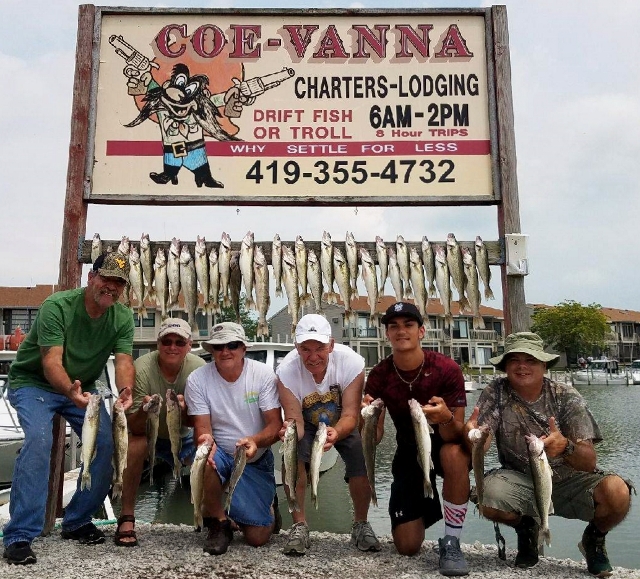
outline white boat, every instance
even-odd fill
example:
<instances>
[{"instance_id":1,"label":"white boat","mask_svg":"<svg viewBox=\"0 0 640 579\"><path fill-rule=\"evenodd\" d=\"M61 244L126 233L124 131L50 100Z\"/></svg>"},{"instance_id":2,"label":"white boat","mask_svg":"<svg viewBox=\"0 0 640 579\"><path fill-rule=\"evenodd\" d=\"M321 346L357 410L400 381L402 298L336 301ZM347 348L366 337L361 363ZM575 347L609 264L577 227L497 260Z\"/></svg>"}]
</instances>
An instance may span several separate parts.
<instances>
[{"instance_id":1,"label":"white boat","mask_svg":"<svg viewBox=\"0 0 640 579\"><path fill-rule=\"evenodd\" d=\"M579 385L587 384L600 385L625 385L631 382L631 378L624 369L621 369L617 360L610 360L602 359L600 360L594 360L589 363L588 367L572 373L572 377L574 384Z\"/></svg>"},{"instance_id":2,"label":"white boat","mask_svg":"<svg viewBox=\"0 0 640 579\"><path fill-rule=\"evenodd\" d=\"M640 384L640 360L635 360L631 362L630 372L631 382L635 385Z\"/></svg>"},{"instance_id":3,"label":"white boat","mask_svg":"<svg viewBox=\"0 0 640 579\"><path fill-rule=\"evenodd\" d=\"M14 465L16 457L22 446L24 436L17 419L16 415L7 398L7 376L9 367L15 358L17 351L3 350L0 353L0 488L10 485L13 473Z\"/></svg>"}]
</instances>

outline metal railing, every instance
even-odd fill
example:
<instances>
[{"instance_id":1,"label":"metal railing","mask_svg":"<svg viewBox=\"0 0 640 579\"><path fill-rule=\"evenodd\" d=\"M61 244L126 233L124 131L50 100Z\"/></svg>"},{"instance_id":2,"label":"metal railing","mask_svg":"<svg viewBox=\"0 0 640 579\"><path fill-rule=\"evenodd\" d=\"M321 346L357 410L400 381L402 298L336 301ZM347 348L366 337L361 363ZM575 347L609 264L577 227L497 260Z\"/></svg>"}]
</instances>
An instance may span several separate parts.
<instances>
[{"instance_id":1,"label":"metal railing","mask_svg":"<svg viewBox=\"0 0 640 579\"><path fill-rule=\"evenodd\" d=\"M370 327L368 328L343 328L343 337L348 338L380 338L380 329L376 327Z\"/></svg>"},{"instance_id":2,"label":"metal railing","mask_svg":"<svg viewBox=\"0 0 640 579\"><path fill-rule=\"evenodd\" d=\"M483 341L497 341L498 337L496 332L493 330L476 330L472 329L470 332L470 337L472 340Z\"/></svg>"}]
</instances>

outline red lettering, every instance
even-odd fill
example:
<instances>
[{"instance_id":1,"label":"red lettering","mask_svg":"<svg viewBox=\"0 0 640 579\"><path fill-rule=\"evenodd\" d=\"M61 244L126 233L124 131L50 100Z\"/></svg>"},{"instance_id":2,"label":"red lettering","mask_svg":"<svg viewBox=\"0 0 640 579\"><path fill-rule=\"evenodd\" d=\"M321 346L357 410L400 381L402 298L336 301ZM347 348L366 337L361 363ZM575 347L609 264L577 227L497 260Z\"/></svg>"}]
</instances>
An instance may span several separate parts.
<instances>
[{"instance_id":1,"label":"red lettering","mask_svg":"<svg viewBox=\"0 0 640 579\"><path fill-rule=\"evenodd\" d=\"M233 32L233 42L234 48L230 55L231 58L259 58L261 55L261 47L259 43L254 42L261 37L261 25L231 25L230 27Z\"/></svg>"},{"instance_id":2,"label":"red lettering","mask_svg":"<svg viewBox=\"0 0 640 579\"><path fill-rule=\"evenodd\" d=\"M176 58L182 55L186 51L185 43L178 40L179 39L183 41L186 37L187 32L187 28L186 24L179 25L175 24L171 24L162 28L156 37L155 42L159 52L166 57L171 58ZM174 42L170 45L170 36L173 31L177 37Z\"/></svg>"},{"instance_id":3,"label":"red lettering","mask_svg":"<svg viewBox=\"0 0 640 579\"><path fill-rule=\"evenodd\" d=\"M386 33L390 27L389 25L375 25L374 27L378 34L377 38L373 32L367 25L353 25L352 28L357 32L356 51L353 56L356 58L370 58L370 53L366 51L364 46L366 42L380 58L384 58L386 54Z\"/></svg>"},{"instance_id":4,"label":"red lettering","mask_svg":"<svg viewBox=\"0 0 640 579\"><path fill-rule=\"evenodd\" d=\"M421 56L425 58L429 56L429 32L433 29L433 25L427 24L418 25L419 30L422 34L422 39L418 34L410 25L396 25L395 27L400 33L400 50L394 55L398 58L412 57L414 52L409 52L409 42Z\"/></svg>"},{"instance_id":5,"label":"red lettering","mask_svg":"<svg viewBox=\"0 0 640 579\"><path fill-rule=\"evenodd\" d=\"M316 25L305 25L301 27L300 25L284 25L283 29L289 33L291 42L298 58L303 58L307 48L311 41L312 34L320 27ZM304 35L301 35L301 30L304 30Z\"/></svg>"},{"instance_id":6,"label":"red lettering","mask_svg":"<svg viewBox=\"0 0 640 579\"><path fill-rule=\"evenodd\" d=\"M320 44L320 48L313 55L314 58L326 59L331 58L339 59L340 58L345 59L349 57L349 53L345 51L342 41L334 25L330 25L325 32Z\"/></svg>"},{"instance_id":7,"label":"red lettering","mask_svg":"<svg viewBox=\"0 0 640 579\"><path fill-rule=\"evenodd\" d=\"M204 58L212 58L220 54L226 43L224 34L220 28L214 25L206 24L197 28L194 33L191 40L193 47L195 53ZM210 45L210 49L206 48Z\"/></svg>"},{"instance_id":8,"label":"red lettering","mask_svg":"<svg viewBox=\"0 0 640 579\"><path fill-rule=\"evenodd\" d=\"M473 53L469 51L466 45L466 40L463 38L457 25L452 24L447 31L443 41L441 50L436 53L434 57L454 57L452 58L463 57L468 58L473 57Z\"/></svg>"}]
</instances>

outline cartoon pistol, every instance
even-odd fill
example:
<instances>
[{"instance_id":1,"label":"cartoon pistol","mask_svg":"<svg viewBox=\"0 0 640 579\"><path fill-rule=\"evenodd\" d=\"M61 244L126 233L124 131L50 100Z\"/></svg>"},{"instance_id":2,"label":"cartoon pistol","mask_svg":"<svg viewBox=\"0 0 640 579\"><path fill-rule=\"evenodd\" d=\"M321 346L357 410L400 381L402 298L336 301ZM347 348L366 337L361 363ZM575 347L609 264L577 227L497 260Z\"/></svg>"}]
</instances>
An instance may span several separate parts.
<instances>
[{"instance_id":1,"label":"cartoon pistol","mask_svg":"<svg viewBox=\"0 0 640 579\"><path fill-rule=\"evenodd\" d=\"M256 97L261 95L265 92L280 85L283 82L294 76L295 73L293 69L285 67L280 71L268 74L260 77L256 77L240 82L234 79L235 87L228 95L226 100L225 113L226 117L239 117L241 113L241 109L243 105L252 105L255 101Z\"/></svg>"},{"instance_id":2,"label":"cartoon pistol","mask_svg":"<svg viewBox=\"0 0 640 579\"><path fill-rule=\"evenodd\" d=\"M129 79L129 95L135 95L144 94L146 90L144 86L141 86L141 75L148 72L153 68L159 69L158 64L150 60L126 42L121 35L119 36L113 35L109 37L109 42L115 49L116 54L125 60L126 64L123 70L124 75Z\"/></svg>"}]
</instances>

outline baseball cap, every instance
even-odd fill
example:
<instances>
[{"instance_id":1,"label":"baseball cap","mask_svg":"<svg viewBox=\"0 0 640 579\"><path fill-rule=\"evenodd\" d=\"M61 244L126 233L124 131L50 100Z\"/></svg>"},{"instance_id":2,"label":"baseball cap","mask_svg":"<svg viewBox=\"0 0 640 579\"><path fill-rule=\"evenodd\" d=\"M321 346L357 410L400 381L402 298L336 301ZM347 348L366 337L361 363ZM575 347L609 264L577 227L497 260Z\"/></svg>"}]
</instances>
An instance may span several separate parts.
<instances>
[{"instance_id":1,"label":"baseball cap","mask_svg":"<svg viewBox=\"0 0 640 579\"><path fill-rule=\"evenodd\" d=\"M381 319L382 324L386 326L391 320L397 317L405 317L413 319L421 326L423 325L424 321L417 307L413 304L405 302L397 302L389 307Z\"/></svg>"},{"instance_id":2,"label":"baseball cap","mask_svg":"<svg viewBox=\"0 0 640 579\"><path fill-rule=\"evenodd\" d=\"M210 353L212 350L211 346L215 345L226 344L238 341L242 342L245 346L249 345L244 329L241 325L233 322L223 322L212 326L210 333L210 339L206 341L201 342L201 346Z\"/></svg>"},{"instance_id":3,"label":"baseball cap","mask_svg":"<svg viewBox=\"0 0 640 579\"><path fill-rule=\"evenodd\" d=\"M99 255L94 262L93 267L93 271L104 277L116 277L129 282L129 275L130 267L128 257L118 252L110 252Z\"/></svg>"},{"instance_id":4,"label":"baseball cap","mask_svg":"<svg viewBox=\"0 0 640 579\"><path fill-rule=\"evenodd\" d=\"M179 318L166 318L161 325L158 334L158 339L170 334L175 334L187 340L192 340L192 333L190 325L187 321Z\"/></svg>"},{"instance_id":5,"label":"baseball cap","mask_svg":"<svg viewBox=\"0 0 640 579\"><path fill-rule=\"evenodd\" d=\"M318 314L306 314L297 322L295 333L295 341L299 344L309 340L314 340L325 344L329 343L332 337L331 327L326 318Z\"/></svg>"}]
</instances>

